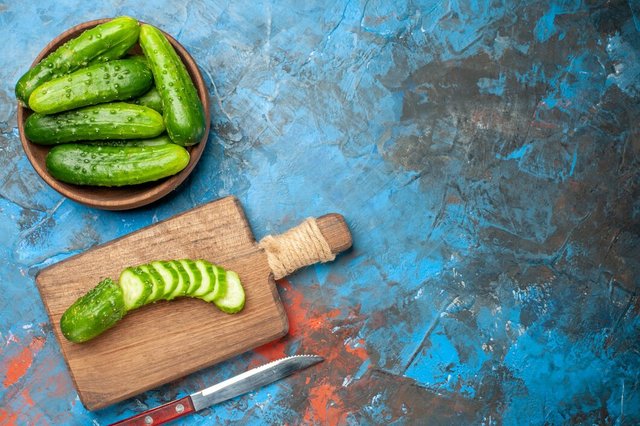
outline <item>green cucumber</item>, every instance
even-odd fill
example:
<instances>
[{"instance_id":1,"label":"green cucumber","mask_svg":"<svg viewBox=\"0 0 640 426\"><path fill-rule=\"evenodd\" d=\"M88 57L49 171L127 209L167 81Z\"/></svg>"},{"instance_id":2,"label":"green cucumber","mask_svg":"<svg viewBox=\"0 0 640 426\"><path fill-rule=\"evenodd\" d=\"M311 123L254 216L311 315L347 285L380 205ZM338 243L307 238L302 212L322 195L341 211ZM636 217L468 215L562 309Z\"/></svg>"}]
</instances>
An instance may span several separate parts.
<instances>
[{"instance_id":1,"label":"green cucumber","mask_svg":"<svg viewBox=\"0 0 640 426\"><path fill-rule=\"evenodd\" d=\"M181 259L179 261L189 276L189 281L190 285L187 291L187 295L192 296L194 295L195 291L199 288L202 281L202 275L200 271L196 266L194 261L189 259Z\"/></svg>"},{"instance_id":2,"label":"green cucumber","mask_svg":"<svg viewBox=\"0 0 640 426\"><path fill-rule=\"evenodd\" d=\"M109 140L79 141L78 143L86 144L90 144L98 146L153 146L164 145L173 143L166 133L162 135L154 138L146 139L113 140Z\"/></svg>"},{"instance_id":3,"label":"green cucumber","mask_svg":"<svg viewBox=\"0 0 640 426\"><path fill-rule=\"evenodd\" d=\"M189 154L185 148L174 144L142 146L107 146L88 144L64 144L52 148L47 155L45 160L47 169L53 177L63 182L79 185L88 185L114 187L138 184L157 180L177 173L185 168L189 162Z\"/></svg>"},{"instance_id":4,"label":"green cucumber","mask_svg":"<svg viewBox=\"0 0 640 426\"><path fill-rule=\"evenodd\" d=\"M119 283L122 289L125 309L128 311L132 310L144 305L153 290L153 285L151 276L138 267L126 268L126 269L120 274Z\"/></svg>"},{"instance_id":5,"label":"green cucumber","mask_svg":"<svg viewBox=\"0 0 640 426\"><path fill-rule=\"evenodd\" d=\"M25 122L25 135L31 142L48 145L78 141L96 140L144 139L159 136L164 130L163 118L158 112L143 106L120 102L116 102L86 107L53 115L31 114Z\"/></svg>"},{"instance_id":6,"label":"green cucumber","mask_svg":"<svg viewBox=\"0 0 640 426\"><path fill-rule=\"evenodd\" d=\"M149 275L152 283L152 291L149 295L145 302L147 304L155 302L162 298L164 294L164 289L165 285L162 277L155 268L148 264L139 265L140 269Z\"/></svg>"},{"instance_id":7,"label":"green cucumber","mask_svg":"<svg viewBox=\"0 0 640 426\"><path fill-rule=\"evenodd\" d=\"M187 290L189 286L189 282L184 280L184 276L180 274L180 272L176 264L171 261L164 262L167 268L171 268L175 273L176 286L172 292L172 293L165 297L166 300L172 300L176 298L176 297L180 297L185 296Z\"/></svg>"},{"instance_id":8,"label":"green cucumber","mask_svg":"<svg viewBox=\"0 0 640 426\"><path fill-rule=\"evenodd\" d=\"M213 290L199 298L207 302L213 302L216 300L222 299L226 294L227 288L226 271L222 268L213 264L213 271L215 274L216 285L215 285Z\"/></svg>"},{"instance_id":9,"label":"green cucumber","mask_svg":"<svg viewBox=\"0 0 640 426\"><path fill-rule=\"evenodd\" d=\"M88 63L88 66L111 61L125 57L131 52L133 47L138 40L139 28L137 32L131 32L129 36L121 39L105 52L97 56Z\"/></svg>"},{"instance_id":10,"label":"green cucumber","mask_svg":"<svg viewBox=\"0 0 640 426\"><path fill-rule=\"evenodd\" d=\"M183 291L188 285L188 283L184 283L180 274L176 267L169 261L161 261L161 263L165 268L167 270L171 272L172 279L174 284L173 290L169 295L166 291L163 299L168 300L172 300L176 297L180 296Z\"/></svg>"},{"instance_id":11,"label":"green cucumber","mask_svg":"<svg viewBox=\"0 0 640 426\"><path fill-rule=\"evenodd\" d=\"M226 271L227 285L227 290L225 296L218 299L213 300L214 304L222 311L230 314L238 312L243 309L245 302L245 294L238 275L232 271Z\"/></svg>"},{"instance_id":12,"label":"green cucumber","mask_svg":"<svg viewBox=\"0 0 640 426\"><path fill-rule=\"evenodd\" d=\"M156 87L162 100L163 113L168 134L175 144L186 146L198 143L204 134L205 128L205 120L203 106L201 101L185 66L163 33L153 26L141 24L139 43L148 61L154 77Z\"/></svg>"},{"instance_id":13,"label":"green cucumber","mask_svg":"<svg viewBox=\"0 0 640 426\"><path fill-rule=\"evenodd\" d=\"M192 293L192 297L198 298L208 293L214 289L215 283L215 276L213 276L212 265L208 262L201 260L196 260L194 264L197 269L201 274L202 278L201 282L198 288Z\"/></svg>"},{"instance_id":14,"label":"green cucumber","mask_svg":"<svg viewBox=\"0 0 640 426\"><path fill-rule=\"evenodd\" d=\"M169 262L177 272L179 276L178 286L176 288L173 293L175 296L173 297L183 296L187 296L188 294L187 292L191 285L190 281L190 277L182 264L179 260L173 260Z\"/></svg>"},{"instance_id":15,"label":"green cucumber","mask_svg":"<svg viewBox=\"0 0 640 426\"><path fill-rule=\"evenodd\" d=\"M117 55L123 55L135 44L138 39L140 27L137 20L124 16L112 20L85 31L75 38L68 41L46 57L21 77L16 84L15 93L19 101L26 105L32 92L40 85L54 78L67 74L87 65L92 61L102 61L116 59Z\"/></svg>"},{"instance_id":16,"label":"green cucumber","mask_svg":"<svg viewBox=\"0 0 640 426\"><path fill-rule=\"evenodd\" d=\"M222 268L202 259L196 261L185 259L168 261L154 261L150 263L124 269L120 275L118 284L107 278L83 296L77 299L62 315L60 325L63 335L72 342L82 342L92 339L113 326L130 310L164 299L170 300L179 296L189 296L193 285L198 291L207 289L200 299L214 303L222 312L235 313L243 309L245 302L245 294L237 273Z\"/></svg>"},{"instance_id":17,"label":"green cucumber","mask_svg":"<svg viewBox=\"0 0 640 426\"><path fill-rule=\"evenodd\" d=\"M143 95L131 101L136 104L145 106L153 109L160 113L163 113L162 99L158 91L154 85L150 90Z\"/></svg>"},{"instance_id":18,"label":"green cucumber","mask_svg":"<svg viewBox=\"0 0 640 426\"><path fill-rule=\"evenodd\" d=\"M154 261L149 264L160 274L165 285L163 294L161 298L166 300L170 300L169 298L177 286L178 284L178 276L177 271L173 268L167 266L167 262L163 261Z\"/></svg>"},{"instance_id":19,"label":"green cucumber","mask_svg":"<svg viewBox=\"0 0 640 426\"><path fill-rule=\"evenodd\" d=\"M60 320L60 326L62 333L68 340L78 343L90 340L115 325L126 313L122 288L107 277L95 287L77 300L65 311Z\"/></svg>"},{"instance_id":20,"label":"green cucumber","mask_svg":"<svg viewBox=\"0 0 640 426\"><path fill-rule=\"evenodd\" d=\"M128 59L116 60L104 63L99 63L76 71L67 75L55 78L42 84L33 91L29 98L29 107L37 113L46 114L53 114L86 106L127 99L139 96L149 90L153 83L153 77L146 61L141 57L135 57Z\"/></svg>"}]
</instances>

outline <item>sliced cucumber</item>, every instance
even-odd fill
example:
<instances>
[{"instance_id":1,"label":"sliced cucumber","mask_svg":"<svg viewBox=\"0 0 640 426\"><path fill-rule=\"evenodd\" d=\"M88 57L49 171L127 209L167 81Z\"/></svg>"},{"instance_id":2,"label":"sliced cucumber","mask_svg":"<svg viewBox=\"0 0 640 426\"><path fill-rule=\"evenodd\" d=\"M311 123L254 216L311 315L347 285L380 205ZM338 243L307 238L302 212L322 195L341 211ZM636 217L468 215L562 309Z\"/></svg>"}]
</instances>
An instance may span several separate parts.
<instances>
[{"instance_id":1,"label":"sliced cucumber","mask_svg":"<svg viewBox=\"0 0 640 426\"><path fill-rule=\"evenodd\" d=\"M179 281L178 286L183 288L182 293L178 296L188 296L188 290L191 286L190 277L186 270L182 264L179 260L171 260L170 263L178 273L179 277Z\"/></svg>"},{"instance_id":2,"label":"sliced cucumber","mask_svg":"<svg viewBox=\"0 0 640 426\"><path fill-rule=\"evenodd\" d=\"M165 284L161 276L155 268L148 264L144 264L139 266L139 268L150 276L152 284L152 291L145 302L145 304L153 303L159 300L163 297Z\"/></svg>"},{"instance_id":3,"label":"sliced cucumber","mask_svg":"<svg viewBox=\"0 0 640 426\"><path fill-rule=\"evenodd\" d=\"M210 302L223 298L226 294L227 290L226 271L224 268L214 265L213 266L213 270L215 274L216 278L216 284L211 292L204 295L200 298L205 301Z\"/></svg>"},{"instance_id":4,"label":"sliced cucumber","mask_svg":"<svg viewBox=\"0 0 640 426\"><path fill-rule=\"evenodd\" d=\"M195 262L189 259L183 259L178 261L182 265L186 272L189 276L190 285L187 291L187 296L193 296L193 294L200 286L202 279L202 275L197 267L196 268Z\"/></svg>"},{"instance_id":5,"label":"sliced cucumber","mask_svg":"<svg viewBox=\"0 0 640 426\"><path fill-rule=\"evenodd\" d=\"M167 298L167 300L172 300L177 297L181 297L186 295L186 291L190 285L189 281L185 280L181 274L175 263L171 261L164 262L167 268L171 268L175 271L177 278L177 284L173 292Z\"/></svg>"},{"instance_id":6,"label":"sliced cucumber","mask_svg":"<svg viewBox=\"0 0 640 426\"><path fill-rule=\"evenodd\" d=\"M200 285L192 294L192 297L200 297L208 293L214 289L215 281L211 279L213 274L212 268L212 264L206 261L200 259L195 261L194 263L197 269L200 273L202 278Z\"/></svg>"},{"instance_id":7,"label":"sliced cucumber","mask_svg":"<svg viewBox=\"0 0 640 426\"><path fill-rule=\"evenodd\" d=\"M169 297L174 291L178 284L178 275L176 270L171 267L168 268L165 261L154 261L149 264L160 274L164 283L164 292L160 299L170 300Z\"/></svg>"},{"instance_id":8,"label":"sliced cucumber","mask_svg":"<svg viewBox=\"0 0 640 426\"><path fill-rule=\"evenodd\" d=\"M205 260L196 260L183 259L168 261L155 261L148 264L123 269L117 284L107 277L96 287L80 298L65 311L59 323L64 336L72 342L82 342L92 339L114 325L129 311L149 303L164 299L170 300L180 296L193 296L215 304L221 311L232 314L241 311L245 304L245 294L237 273L228 271Z\"/></svg>"},{"instance_id":9,"label":"sliced cucumber","mask_svg":"<svg viewBox=\"0 0 640 426\"><path fill-rule=\"evenodd\" d=\"M243 309L245 302L245 294L238 275L232 271L226 271L227 290L225 296L213 301L218 308L224 312L232 314L238 312Z\"/></svg>"},{"instance_id":10,"label":"sliced cucumber","mask_svg":"<svg viewBox=\"0 0 640 426\"><path fill-rule=\"evenodd\" d=\"M127 268L121 273L119 283L122 288L125 308L127 311L143 306L152 291L153 287L151 276L138 267Z\"/></svg>"}]
</instances>

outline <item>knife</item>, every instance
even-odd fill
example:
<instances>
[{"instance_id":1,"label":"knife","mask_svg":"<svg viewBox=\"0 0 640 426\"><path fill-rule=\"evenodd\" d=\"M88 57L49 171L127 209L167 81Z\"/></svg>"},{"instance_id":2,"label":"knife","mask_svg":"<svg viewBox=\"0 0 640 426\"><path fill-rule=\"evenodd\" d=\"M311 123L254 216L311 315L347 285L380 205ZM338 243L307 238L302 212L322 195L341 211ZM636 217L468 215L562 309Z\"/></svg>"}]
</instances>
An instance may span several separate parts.
<instances>
[{"instance_id":1,"label":"knife","mask_svg":"<svg viewBox=\"0 0 640 426\"><path fill-rule=\"evenodd\" d=\"M182 417L264 386L290 375L297 371L301 370L323 361L322 357L315 355L296 355L280 359L250 370L222 382L190 395L149 410L111 425L128 426L139 426L159 425Z\"/></svg>"}]
</instances>

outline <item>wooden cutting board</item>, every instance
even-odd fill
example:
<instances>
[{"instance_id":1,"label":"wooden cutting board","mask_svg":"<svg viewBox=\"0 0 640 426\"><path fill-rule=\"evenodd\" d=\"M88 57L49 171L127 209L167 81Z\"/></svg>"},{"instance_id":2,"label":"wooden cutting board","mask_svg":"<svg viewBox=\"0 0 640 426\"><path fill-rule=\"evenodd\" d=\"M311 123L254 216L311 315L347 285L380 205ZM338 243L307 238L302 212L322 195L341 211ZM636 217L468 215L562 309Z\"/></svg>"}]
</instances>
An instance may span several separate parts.
<instances>
[{"instance_id":1,"label":"wooden cutting board","mask_svg":"<svg viewBox=\"0 0 640 426\"><path fill-rule=\"evenodd\" d=\"M288 323L265 252L255 240L238 199L228 197L191 210L75 256L42 270L36 277L38 287L82 403L90 410L102 408L226 359L283 336L288 330ZM168 302L159 302L133 311L114 327L91 341L80 344L71 343L62 336L59 324L63 312L79 297L95 286L104 276L117 279L122 268L161 259L176 259L180 258L206 259L238 273L246 291L246 306L240 313L233 315L224 314L212 305L199 300L185 298ZM317 219L318 227L334 254L351 246L351 235L341 215L329 214Z\"/></svg>"}]
</instances>

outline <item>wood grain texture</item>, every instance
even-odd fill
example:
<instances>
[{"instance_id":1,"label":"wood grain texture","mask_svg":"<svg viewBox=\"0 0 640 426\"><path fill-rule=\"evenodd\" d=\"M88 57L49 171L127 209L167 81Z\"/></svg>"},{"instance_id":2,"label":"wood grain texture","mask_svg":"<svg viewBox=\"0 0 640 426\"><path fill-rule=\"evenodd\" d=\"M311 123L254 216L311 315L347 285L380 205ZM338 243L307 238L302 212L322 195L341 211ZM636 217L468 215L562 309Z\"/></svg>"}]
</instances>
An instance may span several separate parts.
<instances>
[{"instance_id":1,"label":"wood grain texture","mask_svg":"<svg viewBox=\"0 0 640 426\"><path fill-rule=\"evenodd\" d=\"M210 107L209 96L206 85L195 61L184 47L169 34L164 33L167 38L185 65L195 86L203 105L206 127L201 141L197 144L186 148L190 155L190 161L184 169L175 175L155 182L121 187L103 187L74 185L59 181L51 176L46 167L45 158L52 146L34 144L26 136L24 132L24 125L27 118L31 114L31 110L19 104L17 108L17 120L20 139L26 155L38 175L50 186L64 196L85 205L106 210L125 210L140 207L156 201L174 190L186 179L196 166L204 150L210 129ZM108 21L112 19L98 19L77 25L61 34L49 43L40 53L33 62L32 67L53 51L69 40L86 30ZM143 54L137 42L129 53L136 54Z\"/></svg>"},{"instance_id":2,"label":"wood grain texture","mask_svg":"<svg viewBox=\"0 0 640 426\"><path fill-rule=\"evenodd\" d=\"M352 246L352 237L348 226L343 216L336 213L330 213L317 218L316 222L320 231L326 240L330 248L332 253L337 254L348 249Z\"/></svg>"},{"instance_id":3,"label":"wood grain texture","mask_svg":"<svg viewBox=\"0 0 640 426\"><path fill-rule=\"evenodd\" d=\"M280 337L288 331L288 322L263 251L258 248L239 202L234 197L227 197L192 210L66 260L43 270L37 276L36 281L81 400L88 409L95 410L168 382ZM244 310L234 316L222 313L212 305L196 299L181 299L170 302L159 302L131 312L118 325L91 341L81 344L71 343L62 336L58 321L67 307L106 276L116 279L124 267L159 259L204 258L238 272L246 291L246 304Z\"/></svg>"}]
</instances>

